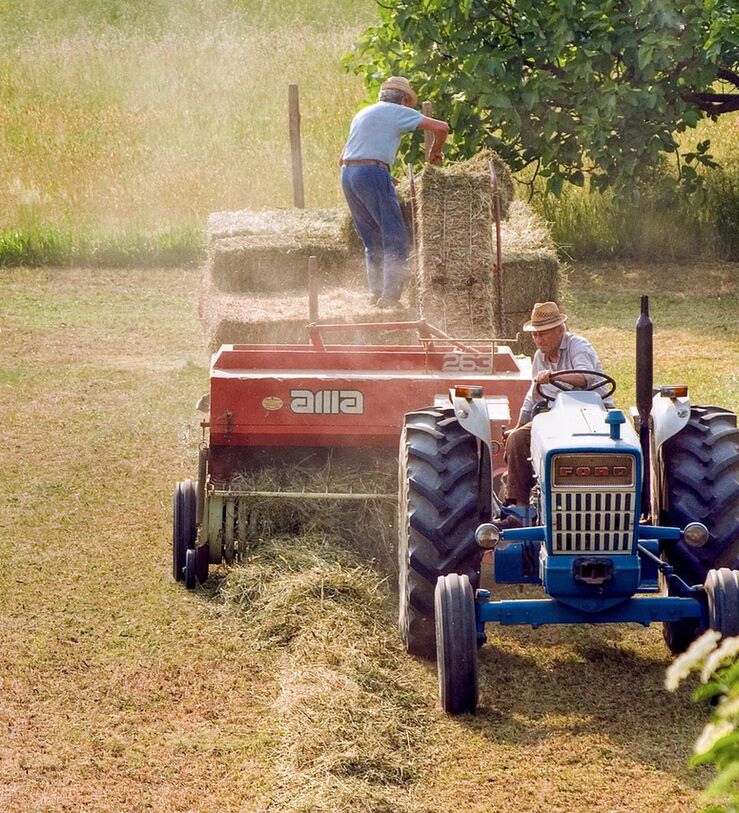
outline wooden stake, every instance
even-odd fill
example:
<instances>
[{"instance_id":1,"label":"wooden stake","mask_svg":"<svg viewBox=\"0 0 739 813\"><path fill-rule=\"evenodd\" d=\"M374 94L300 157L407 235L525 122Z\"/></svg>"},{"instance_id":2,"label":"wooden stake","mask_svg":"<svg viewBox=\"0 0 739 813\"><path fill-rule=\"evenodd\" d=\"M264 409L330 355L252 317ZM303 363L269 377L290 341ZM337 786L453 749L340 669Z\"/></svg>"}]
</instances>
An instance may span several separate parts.
<instances>
[{"instance_id":1,"label":"wooden stake","mask_svg":"<svg viewBox=\"0 0 739 813\"><path fill-rule=\"evenodd\" d=\"M425 163L429 163L429 157L434 138L432 131L425 130L424 135ZM432 104L429 100L422 103L422 114L427 117L432 117Z\"/></svg>"},{"instance_id":2,"label":"wooden stake","mask_svg":"<svg viewBox=\"0 0 739 813\"><path fill-rule=\"evenodd\" d=\"M495 320L495 330L497 338L503 338L505 329L505 311L503 293L503 278L500 213L500 194L497 174L493 161L489 159L488 164L491 183L492 208L495 226L496 240L496 260L493 272L494 289L496 297Z\"/></svg>"},{"instance_id":3,"label":"wooden stake","mask_svg":"<svg viewBox=\"0 0 739 813\"><path fill-rule=\"evenodd\" d=\"M305 207L304 195L302 161L300 129L300 114L298 84L289 84L289 125L292 168L294 206L301 209Z\"/></svg>"},{"instance_id":4,"label":"wooden stake","mask_svg":"<svg viewBox=\"0 0 739 813\"><path fill-rule=\"evenodd\" d=\"M311 324L318 320L318 277L317 256L310 256L308 262L308 282L309 304L309 320Z\"/></svg>"}]
</instances>

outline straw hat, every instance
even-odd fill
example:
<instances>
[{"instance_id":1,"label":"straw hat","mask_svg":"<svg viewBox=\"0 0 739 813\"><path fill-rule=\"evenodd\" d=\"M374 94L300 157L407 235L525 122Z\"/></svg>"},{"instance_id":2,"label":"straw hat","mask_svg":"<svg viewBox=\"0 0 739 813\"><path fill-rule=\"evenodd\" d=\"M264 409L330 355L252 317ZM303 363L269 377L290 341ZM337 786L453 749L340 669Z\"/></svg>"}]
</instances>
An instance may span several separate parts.
<instances>
[{"instance_id":1,"label":"straw hat","mask_svg":"<svg viewBox=\"0 0 739 813\"><path fill-rule=\"evenodd\" d=\"M410 85L409 81L403 77L390 77L381 84L381 91L391 89L399 90L405 93L411 101L413 106L417 106L418 99L417 95Z\"/></svg>"},{"instance_id":2,"label":"straw hat","mask_svg":"<svg viewBox=\"0 0 739 813\"><path fill-rule=\"evenodd\" d=\"M531 319L523 325L523 330L528 332L541 331L547 330L565 324L567 317L565 314L561 313L556 302L535 303L531 313Z\"/></svg>"}]
</instances>

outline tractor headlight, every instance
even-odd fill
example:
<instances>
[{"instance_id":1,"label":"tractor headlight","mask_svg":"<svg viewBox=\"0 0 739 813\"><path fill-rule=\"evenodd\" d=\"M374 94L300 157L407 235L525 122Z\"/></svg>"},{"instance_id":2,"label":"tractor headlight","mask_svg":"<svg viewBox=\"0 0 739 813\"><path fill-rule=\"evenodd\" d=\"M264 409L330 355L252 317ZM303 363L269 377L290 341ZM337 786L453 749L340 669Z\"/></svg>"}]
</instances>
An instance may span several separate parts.
<instances>
[{"instance_id":1,"label":"tractor headlight","mask_svg":"<svg viewBox=\"0 0 739 813\"><path fill-rule=\"evenodd\" d=\"M706 526L699 522L691 522L683 529L683 540L691 547L699 548L705 545L709 538L709 533Z\"/></svg>"},{"instance_id":2,"label":"tractor headlight","mask_svg":"<svg viewBox=\"0 0 739 813\"><path fill-rule=\"evenodd\" d=\"M500 541L501 533L500 529L492 523L483 523L475 530L475 538L478 546L486 550L494 549Z\"/></svg>"}]
</instances>

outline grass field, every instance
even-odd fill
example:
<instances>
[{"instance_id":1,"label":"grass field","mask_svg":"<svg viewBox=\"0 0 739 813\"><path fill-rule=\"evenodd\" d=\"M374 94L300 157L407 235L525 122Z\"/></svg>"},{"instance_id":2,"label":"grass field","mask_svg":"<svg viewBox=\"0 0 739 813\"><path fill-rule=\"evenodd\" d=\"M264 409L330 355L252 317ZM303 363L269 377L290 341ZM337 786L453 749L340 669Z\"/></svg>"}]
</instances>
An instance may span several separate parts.
<instances>
[{"instance_id":1,"label":"grass field","mask_svg":"<svg viewBox=\"0 0 739 813\"><path fill-rule=\"evenodd\" d=\"M256 0L122 2L118 0L9 0L0 9L0 264L138 264L142 261L174 265L197 255L207 215L215 210L290 206L292 195L287 116L287 85L296 82L300 87L306 206L332 206L341 202L336 163L352 117L365 95L359 79L341 70L340 59L366 26L377 19L374 0L294 0L279 4ZM706 202L643 199L639 206L624 209L610 196L593 196L572 188L562 201L536 202L552 222L557 242L570 257L626 255L669 259L696 255L737 256L739 113L690 134L691 139L714 137L716 155L728 165L725 173L709 173Z\"/></svg>"},{"instance_id":2,"label":"grass field","mask_svg":"<svg viewBox=\"0 0 739 813\"><path fill-rule=\"evenodd\" d=\"M171 270L95 271L67 268L6 271L0 278L0 401L5 437L0 482L0 772L0 808L6 813L156 811L367 811L387 813L514 811L691 811L708 774L685 767L707 711L691 702L688 688L670 696L661 687L668 658L659 630L577 628L545 631L494 631L481 659L481 712L475 719L448 720L436 709L436 671L401 655L381 577L348 554L342 571L331 570L319 589L299 594L313 627L293 612L293 632L282 640L269 631L273 603L245 611L226 595L209 590L188 594L170 580L171 486L194 473L198 435L194 403L207 387L207 356L195 314L196 271ZM736 321L736 264L661 268L592 265L572 267L567 308L573 329L587 333L620 383L619 404L629 405L633 394L633 328L640 292L651 293L658 381L689 381L696 401L739 407L739 327ZM352 575L361 577L364 614L330 597ZM290 597L294 578L263 570L262 589ZM314 713L328 709L330 724L324 731Z\"/></svg>"}]
</instances>

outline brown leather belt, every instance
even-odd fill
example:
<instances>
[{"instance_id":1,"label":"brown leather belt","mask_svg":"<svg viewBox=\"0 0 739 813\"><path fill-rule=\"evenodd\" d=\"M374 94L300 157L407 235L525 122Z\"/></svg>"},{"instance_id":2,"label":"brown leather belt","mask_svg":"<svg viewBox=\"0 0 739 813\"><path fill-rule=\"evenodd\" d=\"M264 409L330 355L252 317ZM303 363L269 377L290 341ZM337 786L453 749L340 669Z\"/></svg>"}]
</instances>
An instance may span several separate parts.
<instances>
[{"instance_id":1,"label":"brown leather belt","mask_svg":"<svg viewBox=\"0 0 739 813\"><path fill-rule=\"evenodd\" d=\"M357 165L374 165L383 168L389 172L390 170L389 165L381 161L373 159L352 159L348 160L343 160L342 163L343 166Z\"/></svg>"}]
</instances>

